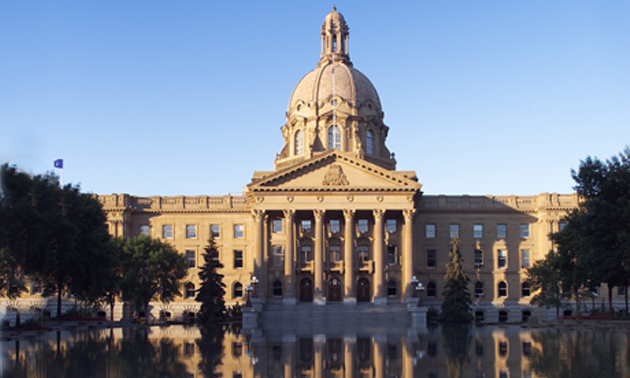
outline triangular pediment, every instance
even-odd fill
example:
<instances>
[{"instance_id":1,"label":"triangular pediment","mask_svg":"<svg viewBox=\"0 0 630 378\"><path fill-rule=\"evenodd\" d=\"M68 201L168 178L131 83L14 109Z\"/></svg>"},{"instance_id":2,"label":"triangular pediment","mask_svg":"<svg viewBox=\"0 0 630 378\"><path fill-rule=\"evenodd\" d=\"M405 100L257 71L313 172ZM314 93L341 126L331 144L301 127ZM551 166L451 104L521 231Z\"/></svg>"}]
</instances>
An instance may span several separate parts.
<instances>
[{"instance_id":1,"label":"triangular pediment","mask_svg":"<svg viewBox=\"0 0 630 378\"><path fill-rule=\"evenodd\" d=\"M330 151L264 177L248 186L249 190L255 192L294 191L298 192L305 191L313 192L318 191L342 191L346 192L353 191L393 191L416 192L422 187L420 183L400 173L388 170L359 158L339 151Z\"/></svg>"}]
</instances>

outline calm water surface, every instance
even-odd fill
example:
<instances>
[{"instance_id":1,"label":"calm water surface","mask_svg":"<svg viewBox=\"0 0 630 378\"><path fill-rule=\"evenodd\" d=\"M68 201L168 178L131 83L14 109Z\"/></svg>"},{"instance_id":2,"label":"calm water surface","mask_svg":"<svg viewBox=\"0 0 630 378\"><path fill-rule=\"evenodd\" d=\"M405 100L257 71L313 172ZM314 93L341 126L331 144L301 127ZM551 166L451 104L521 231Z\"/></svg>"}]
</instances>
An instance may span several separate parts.
<instances>
[{"instance_id":1,"label":"calm water surface","mask_svg":"<svg viewBox=\"0 0 630 378\"><path fill-rule=\"evenodd\" d=\"M630 335L620 332L528 330L513 326L504 327L492 326L463 328L443 327L421 330L390 325L346 327L343 331L329 323L331 331L307 324L300 327L283 327L275 325L253 330L226 329L209 331L182 326L124 328L70 332L51 332L36 340L0 341L0 376L5 377L219 377L229 378L252 377L425 377L498 377L630 377Z\"/></svg>"}]
</instances>

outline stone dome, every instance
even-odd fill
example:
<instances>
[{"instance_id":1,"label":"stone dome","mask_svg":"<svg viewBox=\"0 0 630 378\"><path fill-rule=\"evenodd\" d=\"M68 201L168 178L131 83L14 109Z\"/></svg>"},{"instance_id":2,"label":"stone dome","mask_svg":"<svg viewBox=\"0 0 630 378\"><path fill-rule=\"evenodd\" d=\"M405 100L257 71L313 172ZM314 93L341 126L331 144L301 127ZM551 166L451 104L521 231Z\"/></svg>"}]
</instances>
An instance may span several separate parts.
<instances>
[{"instance_id":1,"label":"stone dome","mask_svg":"<svg viewBox=\"0 0 630 378\"><path fill-rule=\"evenodd\" d=\"M340 97L351 104L355 108L369 103L370 102L380 110L381 106L380 100L377 92L374 86L366 76L358 70L345 64L335 62L334 67L335 82L334 87L334 95ZM320 66L311 71L302 78L297 85L294 90L289 101L288 112L292 113L300 101L316 108L321 107L323 103L330 100L333 96L333 80L332 76L333 64L331 61L330 63Z\"/></svg>"}]
</instances>

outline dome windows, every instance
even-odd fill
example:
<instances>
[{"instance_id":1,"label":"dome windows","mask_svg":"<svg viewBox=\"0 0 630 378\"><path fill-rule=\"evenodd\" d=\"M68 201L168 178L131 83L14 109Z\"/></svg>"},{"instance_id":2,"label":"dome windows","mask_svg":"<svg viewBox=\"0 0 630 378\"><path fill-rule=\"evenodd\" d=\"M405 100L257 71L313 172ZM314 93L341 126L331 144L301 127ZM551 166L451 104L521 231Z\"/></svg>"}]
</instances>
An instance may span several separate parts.
<instances>
[{"instance_id":1,"label":"dome windows","mask_svg":"<svg viewBox=\"0 0 630 378\"><path fill-rule=\"evenodd\" d=\"M303 149L304 145L303 140L303 134L301 130L297 130L295 134L294 140L295 144L295 155L298 155L303 154L304 150Z\"/></svg>"},{"instance_id":2,"label":"dome windows","mask_svg":"<svg viewBox=\"0 0 630 378\"><path fill-rule=\"evenodd\" d=\"M366 152L369 156L370 155L374 154L374 135L373 131L369 130L368 129L366 136Z\"/></svg>"},{"instance_id":3,"label":"dome windows","mask_svg":"<svg viewBox=\"0 0 630 378\"><path fill-rule=\"evenodd\" d=\"M336 125L332 125L328 130L328 150L332 150L334 149L341 150L341 133L339 127Z\"/></svg>"}]
</instances>

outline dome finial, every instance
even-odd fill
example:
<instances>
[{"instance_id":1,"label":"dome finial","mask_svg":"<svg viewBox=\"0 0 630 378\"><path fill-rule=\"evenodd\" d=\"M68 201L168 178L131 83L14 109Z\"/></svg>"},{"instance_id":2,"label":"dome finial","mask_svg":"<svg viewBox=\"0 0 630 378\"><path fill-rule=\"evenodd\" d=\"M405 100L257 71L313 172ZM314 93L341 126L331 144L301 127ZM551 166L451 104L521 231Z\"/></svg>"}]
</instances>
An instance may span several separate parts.
<instances>
[{"instance_id":1,"label":"dome finial","mask_svg":"<svg viewBox=\"0 0 630 378\"><path fill-rule=\"evenodd\" d=\"M327 15L321 29L322 47L320 62L320 64L326 64L333 61L350 64L348 44L349 29L343 16L336 11L336 6L334 6L332 12Z\"/></svg>"}]
</instances>

